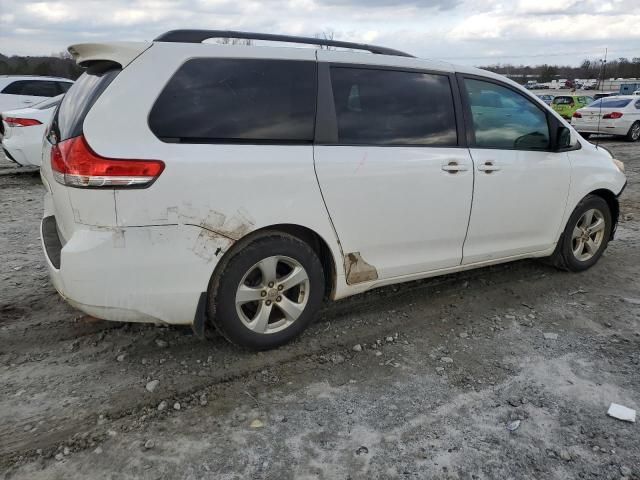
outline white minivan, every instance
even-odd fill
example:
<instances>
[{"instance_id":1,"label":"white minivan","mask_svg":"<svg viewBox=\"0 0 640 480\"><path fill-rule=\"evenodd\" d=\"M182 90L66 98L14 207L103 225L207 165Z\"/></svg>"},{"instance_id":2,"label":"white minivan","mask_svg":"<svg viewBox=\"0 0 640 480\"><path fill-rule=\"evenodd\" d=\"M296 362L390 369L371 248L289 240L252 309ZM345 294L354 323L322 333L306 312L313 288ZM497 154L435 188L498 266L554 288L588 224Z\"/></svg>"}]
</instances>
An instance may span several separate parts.
<instances>
[{"instance_id":1,"label":"white minivan","mask_svg":"<svg viewBox=\"0 0 640 480\"><path fill-rule=\"evenodd\" d=\"M54 286L73 306L102 319L192 325L198 335L212 325L233 343L258 350L275 347L293 338L309 325L324 299L338 299L387 285L525 258L548 258L559 267L573 272L588 269L599 259L616 230L619 196L626 183L623 165L606 150L588 143L542 101L508 79L486 71L420 59L383 47L298 37L222 31L180 30L163 34L151 43L74 44L69 50L86 71L64 97L46 137L41 173L46 193L42 240ZM222 36L335 47L331 49L208 44L203 41Z\"/></svg>"}]
</instances>

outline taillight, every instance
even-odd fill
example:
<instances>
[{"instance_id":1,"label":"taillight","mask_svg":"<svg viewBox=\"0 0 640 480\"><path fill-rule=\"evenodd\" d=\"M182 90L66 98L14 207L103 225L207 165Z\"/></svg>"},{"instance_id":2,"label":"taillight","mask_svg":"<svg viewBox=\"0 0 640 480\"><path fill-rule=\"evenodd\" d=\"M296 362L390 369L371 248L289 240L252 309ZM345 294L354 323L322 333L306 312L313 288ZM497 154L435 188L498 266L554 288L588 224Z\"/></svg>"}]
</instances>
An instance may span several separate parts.
<instances>
[{"instance_id":1,"label":"taillight","mask_svg":"<svg viewBox=\"0 0 640 480\"><path fill-rule=\"evenodd\" d=\"M157 160L141 160L110 158L103 157L94 152L88 144L82 135L64 141L52 146L51 155L51 165L54 177L57 182L66 185L76 187L144 187L149 185L158 178L164 169L164 162Z\"/></svg>"},{"instance_id":2,"label":"taillight","mask_svg":"<svg viewBox=\"0 0 640 480\"><path fill-rule=\"evenodd\" d=\"M622 117L623 115L623 113L619 112L610 112L612 113L605 114L603 117L603 119L618 119Z\"/></svg>"},{"instance_id":3,"label":"taillight","mask_svg":"<svg viewBox=\"0 0 640 480\"><path fill-rule=\"evenodd\" d=\"M580 114L577 110L573 115L573 118L582 118L581 112Z\"/></svg>"},{"instance_id":4,"label":"taillight","mask_svg":"<svg viewBox=\"0 0 640 480\"><path fill-rule=\"evenodd\" d=\"M9 126L14 127L25 127L39 125L43 124L39 120L35 119L22 118L12 117L5 117L4 120Z\"/></svg>"}]
</instances>

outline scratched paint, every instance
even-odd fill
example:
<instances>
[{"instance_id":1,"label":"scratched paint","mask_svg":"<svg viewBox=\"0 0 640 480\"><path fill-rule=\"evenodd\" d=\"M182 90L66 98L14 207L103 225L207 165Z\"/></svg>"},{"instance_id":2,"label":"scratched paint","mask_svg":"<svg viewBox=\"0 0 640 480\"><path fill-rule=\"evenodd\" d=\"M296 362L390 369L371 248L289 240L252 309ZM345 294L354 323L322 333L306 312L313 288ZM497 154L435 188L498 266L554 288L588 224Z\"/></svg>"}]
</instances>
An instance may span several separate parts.
<instances>
[{"instance_id":1,"label":"scratched paint","mask_svg":"<svg viewBox=\"0 0 640 480\"><path fill-rule=\"evenodd\" d=\"M365 152L361 160L358 164L354 170L354 174L359 172L360 169L364 166L367 161L367 152Z\"/></svg>"},{"instance_id":2,"label":"scratched paint","mask_svg":"<svg viewBox=\"0 0 640 480\"><path fill-rule=\"evenodd\" d=\"M224 236L203 228L197 237L191 250L197 255L207 261L211 261L215 258L219 256L229 248L234 242L234 241Z\"/></svg>"},{"instance_id":3,"label":"scratched paint","mask_svg":"<svg viewBox=\"0 0 640 480\"><path fill-rule=\"evenodd\" d=\"M241 209L237 210L233 215L227 215L221 212L211 209L204 216L200 211L185 204L184 208L181 208L178 215L180 223L199 226L205 229L232 240L237 241L248 233L254 229L255 222L245 210Z\"/></svg>"}]
</instances>

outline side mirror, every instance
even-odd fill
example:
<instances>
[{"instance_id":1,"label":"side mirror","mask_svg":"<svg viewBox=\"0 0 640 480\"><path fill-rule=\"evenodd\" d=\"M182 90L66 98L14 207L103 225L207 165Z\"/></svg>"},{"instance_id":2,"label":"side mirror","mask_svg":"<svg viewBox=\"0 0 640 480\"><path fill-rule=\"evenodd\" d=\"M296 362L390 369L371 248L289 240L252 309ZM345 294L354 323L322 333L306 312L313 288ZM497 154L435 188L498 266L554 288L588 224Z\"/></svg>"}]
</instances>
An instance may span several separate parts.
<instances>
[{"instance_id":1,"label":"side mirror","mask_svg":"<svg viewBox=\"0 0 640 480\"><path fill-rule=\"evenodd\" d=\"M570 148L572 144L571 137L571 130L564 126L559 126L557 130L557 150L562 150Z\"/></svg>"}]
</instances>

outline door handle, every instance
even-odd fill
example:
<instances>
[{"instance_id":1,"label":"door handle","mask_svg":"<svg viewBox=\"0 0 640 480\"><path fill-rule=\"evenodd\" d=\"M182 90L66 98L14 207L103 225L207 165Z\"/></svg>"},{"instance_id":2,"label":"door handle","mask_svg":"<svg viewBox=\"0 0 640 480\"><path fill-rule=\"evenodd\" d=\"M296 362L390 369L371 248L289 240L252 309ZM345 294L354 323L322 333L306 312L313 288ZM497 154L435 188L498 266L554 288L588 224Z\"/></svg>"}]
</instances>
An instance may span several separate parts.
<instances>
[{"instance_id":1,"label":"door handle","mask_svg":"<svg viewBox=\"0 0 640 480\"><path fill-rule=\"evenodd\" d=\"M486 161L485 163L478 166L478 170L489 174L489 173L500 170L500 167L496 165L491 161Z\"/></svg>"},{"instance_id":2,"label":"door handle","mask_svg":"<svg viewBox=\"0 0 640 480\"><path fill-rule=\"evenodd\" d=\"M451 161L446 164L447 165L442 165L442 170L453 174L460 172L467 171L468 167L465 165L461 165L457 162L455 161Z\"/></svg>"}]
</instances>

